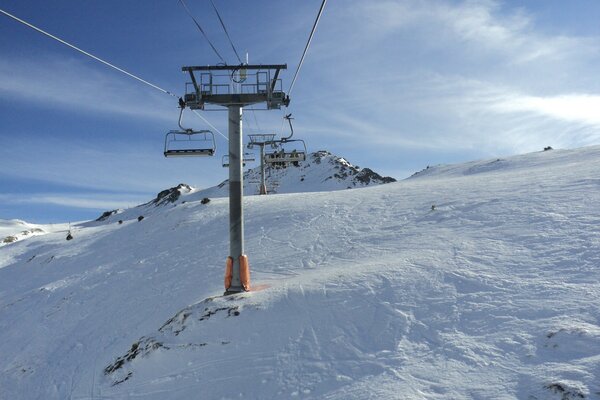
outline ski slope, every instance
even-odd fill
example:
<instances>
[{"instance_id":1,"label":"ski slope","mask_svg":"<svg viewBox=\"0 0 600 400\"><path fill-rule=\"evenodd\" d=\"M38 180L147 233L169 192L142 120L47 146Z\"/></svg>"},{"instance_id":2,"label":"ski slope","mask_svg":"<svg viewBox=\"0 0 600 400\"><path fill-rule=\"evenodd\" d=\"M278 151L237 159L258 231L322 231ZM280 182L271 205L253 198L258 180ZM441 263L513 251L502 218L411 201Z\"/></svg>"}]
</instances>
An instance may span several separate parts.
<instances>
[{"instance_id":1,"label":"ski slope","mask_svg":"<svg viewBox=\"0 0 600 400\"><path fill-rule=\"evenodd\" d=\"M30 237L44 234L50 232L67 229L69 224L50 224L46 225L32 224L21 220L15 219L10 220L0 219L0 247Z\"/></svg>"},{"instance_id":2,"label":"ski slope","mask_svg":"<svg viewBox=\"0 0 600 400\"><path fill-rule=\"evenodd\" d=\"M215 197L206 205L196 199L162 206L139 222L132 212L120 225L112 219L75 228L73 241L65 242L64 233L51 233L6 245L0 252L0 398L49 399L521 399L525 400L600 399L600 210L600 146L571 150L554 150L513 157L429 168L402 182L351 190L246 197L246 250L251 264L253 285L269 286L265 290L221 298L224 264L228 249L228 199Z\"/></svg>"}]
</instances>

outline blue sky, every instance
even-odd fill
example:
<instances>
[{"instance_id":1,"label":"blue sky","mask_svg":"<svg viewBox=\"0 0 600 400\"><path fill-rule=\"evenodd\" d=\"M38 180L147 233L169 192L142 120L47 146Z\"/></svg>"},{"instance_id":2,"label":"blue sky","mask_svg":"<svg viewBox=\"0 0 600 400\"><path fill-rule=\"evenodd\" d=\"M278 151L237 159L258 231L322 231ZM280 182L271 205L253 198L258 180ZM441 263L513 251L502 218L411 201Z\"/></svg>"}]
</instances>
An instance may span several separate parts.
<instances>
[{"instance_id":1,"label":"blue sky","mask_svg":"<svg viewBox=\"0 0 600 400\"><path fill-rule=\"evenodd\" d=\"M354 163L401 179L429 165L503 156L541 150L545 146L571 148L600 143L600 23L600 2L593 0L567 2L555 0L505 1L329 0L293 93L289 112L293 113L296 136L305 140L310 151L326 149ZM217 134L218 157L168 160L161 156L165 132L177 128L177 100L107 67L0 14L0 219L17 218L39 223L72 221L95 218L104 210L136 205L153 197L159 191L183 182L199 187L212 186L226 179L227 171L219 165L228 143ZM217 64L218 60L178 1L18 1L0 1L0 8L165 89L181 95L187 78L180 70L185 65ZM215 0L238 51L249 53L250 63L288 63L289 70L283 74L284 88L288 88L321 1L268 1ZM187 0L187 5L229 63L236 60L208 0ZM283 111L245 111L244 133L281 132ZM226 112L203 114L221 132L227 133ZM185 116L187 124L199 129L209 128L201 119L190 113Z\"/></svg>"}]
</instances>

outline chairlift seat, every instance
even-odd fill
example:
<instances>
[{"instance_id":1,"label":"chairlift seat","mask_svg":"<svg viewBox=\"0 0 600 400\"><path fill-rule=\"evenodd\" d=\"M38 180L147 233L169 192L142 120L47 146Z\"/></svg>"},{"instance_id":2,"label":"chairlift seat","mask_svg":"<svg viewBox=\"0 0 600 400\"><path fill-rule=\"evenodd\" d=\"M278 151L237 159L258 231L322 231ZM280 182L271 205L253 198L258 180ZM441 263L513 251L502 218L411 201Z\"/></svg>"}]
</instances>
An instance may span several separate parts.
<instances>
[{"instance_id":1,"label":"chairlift seat","mask_svg":"<svg viewBox=\"0 0 600 400\"><path fill-rule=\"evenodd\" d=\"M164 150L164 157L175 156L214 156L214 149L183 149L181 150Z\"/></svg>"}]
</instances>

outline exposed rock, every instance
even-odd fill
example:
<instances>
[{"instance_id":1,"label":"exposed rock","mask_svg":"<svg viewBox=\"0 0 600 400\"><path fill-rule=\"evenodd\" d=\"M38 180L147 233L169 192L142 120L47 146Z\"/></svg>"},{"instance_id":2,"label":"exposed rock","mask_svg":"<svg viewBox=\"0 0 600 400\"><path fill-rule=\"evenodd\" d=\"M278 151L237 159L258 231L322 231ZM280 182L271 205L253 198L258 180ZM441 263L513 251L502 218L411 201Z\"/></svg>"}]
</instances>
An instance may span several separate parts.
<instances>
[{"instance_id":1,"label":"exposed rock","mask_svg":"<svg viewBox=\"0 0 600 400\"><path fill-rule=\"evenodd\" d=\"M115 209L115 210L106 211L98 218L94 221L104 221L108 219L111 215L113 215L117 214L119 210Z\"/></svg>"},{"instance_id":2,"label":"exposed rock","mask_svg":"<svg viewBox=\"0 0 600 400\"><path fill-rule=\"evenodd\" d=\"M145 204L152 204L156 206L159 206L171 203L175 203L180 197L182 193L188 193L192 191L192 187L183 183L181 183L175 187L170 188L159 192L156 198Z\"/></svg>"},{"instance_id":3,"label":"exposed rock","mask_svg":"<svg viewBox=\"0 0 600 400\"><path fill-rule=\"evenodd\" d=\"M15 236L8 236L3 239L3 243L9 244L7 243L12 243L18 240L19 239Z\"/></svg>"},{"instance_id":4,"label":"exposed rock","mask_svg":"<svg viewBox=\"0 0 600 400\"><path fill-rule=\"evenodd\" d=\"M377 173L368 168L364 168L359 172L356 175L355 179L362 183L366 185L370 184L371 182L378 183L389 183L396 182L396 179L389 177L383 177Z\"/></svg>"}]
</instances>

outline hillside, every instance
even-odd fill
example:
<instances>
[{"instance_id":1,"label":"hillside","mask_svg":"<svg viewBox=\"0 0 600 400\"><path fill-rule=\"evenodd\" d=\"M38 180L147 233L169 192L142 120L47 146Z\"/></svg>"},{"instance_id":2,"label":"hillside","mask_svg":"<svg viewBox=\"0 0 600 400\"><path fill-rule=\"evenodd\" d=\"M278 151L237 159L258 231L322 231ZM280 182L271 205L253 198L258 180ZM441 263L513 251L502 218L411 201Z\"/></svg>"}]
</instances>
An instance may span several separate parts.
<instances>
[{"instance_id":1,"label":"hillside","mask_svg":"<svg viewBox=\"0 0 600 400\"><path fill-rule=\"evenodd\" d=\"M267 166L265 176L267 188L271 194L316 192L342 190L396 182L394 178L382 176L368 168L361 168L352 164L345 159L324 150L307 154L306 160L284 168L280 167ZM255 195L259 193L259 188L261 172L260 165L244 171L244 195ZM217 186L203 190L197 196L214 197L228 197L228 180Z\"/></svg>"},{"instance_id":2,"label":"hillside","mask_svg":"<svg viewBox=\"0 0 600 400\"><path fill-rule=\"evenodd\" d=\"M41 235L59 230L64 230L68 229L68 224L56 224L46 225L32 224L25 221L15 219L9 220L0 219L0 247L4 246L11 243L34 236Z\"/></svg>"},{"instance_id":3,"label":"hillside","mask_svg":"<svg viewBox=\"0 0 600 400\"><path fill-rule=\"evenodd\" d=\"M286 167L279 167L267 166L265 176L266 185L270 194L320 192L350 189L396 182L394 178L382 176L368 168L362 168L353 165L343 158L326 151L319 151L307 154L307 160L298 162L298 165L290 165ZM159 192L155 198L146 203L127 210L111 210L104 213L95 221L82 225L87 226L136 218L153 214L165 206L172 206L205 199L228 197L229 193L228 179L218 185L204 189L197 189L187 184L183 183L171 188ZM244 175L244 196L259 195L260 173L260 166L245 170Z\"/></svg>"},{"instance_id":4,"label":"hillside","mask_svg":"<svg viewBox=\"0 0 600 400\"><path fill-rule=\"evenodd\" d=\"M49 233L0 248L0 397L59 399L187 399L191 398L246 399L502 399L547 400L600 398L600 232L599 189L600 146L573 150L557 150L449 166L435 166L404 181L359 189L246 197L246 249L252 268L252 282L267 289L222 299L222 277L228 249L228 199L214 196L207 205L191 195L167 207L157 207L140 222L134 217L78 226L71 241L64 241L64 233Z\"/></svg>"}]
</instances>

